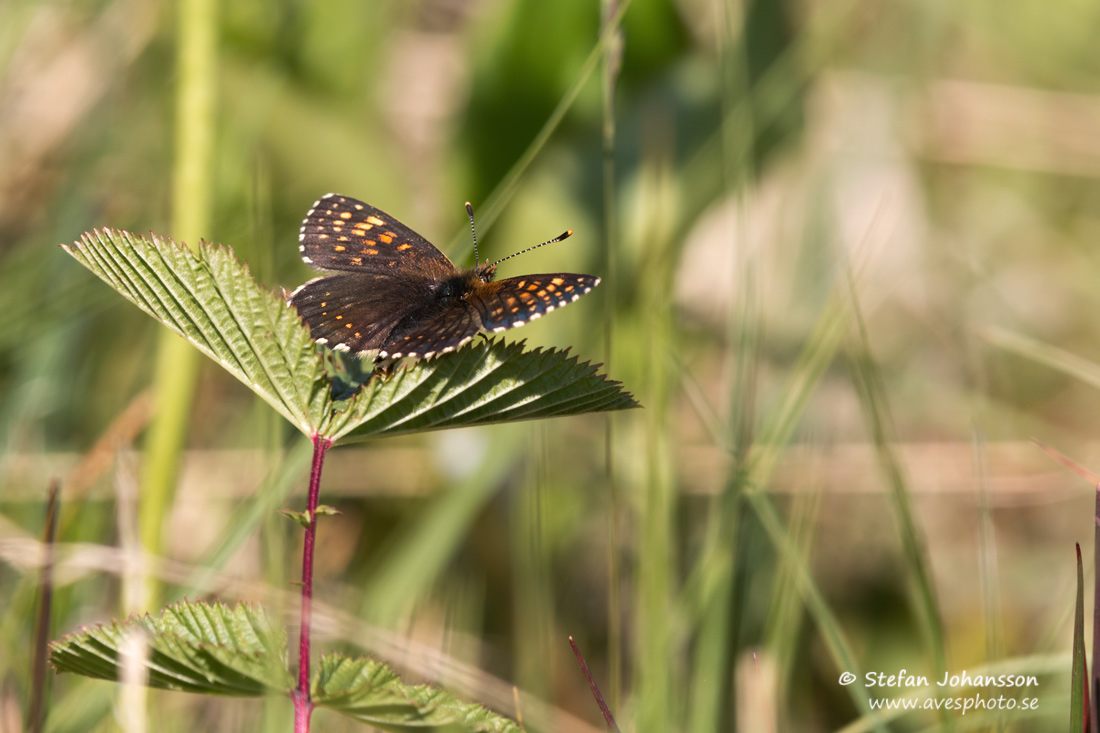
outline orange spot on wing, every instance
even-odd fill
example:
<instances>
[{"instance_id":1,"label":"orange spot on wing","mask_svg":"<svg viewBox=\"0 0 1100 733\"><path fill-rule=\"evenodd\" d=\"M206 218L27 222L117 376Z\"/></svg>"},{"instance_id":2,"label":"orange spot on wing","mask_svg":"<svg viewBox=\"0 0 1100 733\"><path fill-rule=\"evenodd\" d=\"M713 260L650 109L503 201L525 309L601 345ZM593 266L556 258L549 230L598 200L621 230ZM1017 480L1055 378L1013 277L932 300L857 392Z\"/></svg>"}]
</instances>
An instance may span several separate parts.
<instances>
[{"instance_id":1,"label":"orange spot on wing","mask_svg":"<svg viewBox=\"0 0 1100 733\"><path fill-rule=\"evenodd\" d=\"M366 219L370 223L377 226L384 226L384 221L375 216L370 216Z\"/></svg>"},{"instance_id":2,"label":"orange spot on wing","mask_svg":"<svg viewBox=\"0 0 1100 733\"><path fill-rule=\"evenodd\" d=\"M408 249L412 248L412 244L404 243L397 247L398 251L404 251Z\"/></svg>"},{"instance_id":3,"label":"orange spot on wing","mask_svg":"<svg viewBox=\"0 0 1100 733\"><path fill-rule=\"evenodd\" d=\"M352 214L351 212L342 212L339 216L344 219L348 219L351 218Z\"/></svg>"},{"instance_id":4,"label":"orange spot on wing","mask_svg":"<svg viewBox=\"0 0 1100 733\"><path fill-rule=\"evenodd\" d=\"M553 285L558 286L562 285L564 282L563 278L556 277L551 280L551 281Z\"/></svg>"},{"instance_id":5,"label":"orange spot on wing","mask_svg":"<svg viewBox=\"0 0 1100 733\"><path fill-rule=\"evenodd\" d=\"M388 233L385 233L378 236L379 240L387 244L391 243L393 240L393 236Z\"/></svg>"},{"instance_id":6,"label":"orange spot on wing","mask_svg":"<svg viewBox=\"0 0 1100 733\"><path fill-rule=\"evenodd\" d=\"M334 251L338 252L342 252L346 250L345 246L339 245L334 246ZM342 240L345 238L341 238Z\"/></svg>"}]
</instances>

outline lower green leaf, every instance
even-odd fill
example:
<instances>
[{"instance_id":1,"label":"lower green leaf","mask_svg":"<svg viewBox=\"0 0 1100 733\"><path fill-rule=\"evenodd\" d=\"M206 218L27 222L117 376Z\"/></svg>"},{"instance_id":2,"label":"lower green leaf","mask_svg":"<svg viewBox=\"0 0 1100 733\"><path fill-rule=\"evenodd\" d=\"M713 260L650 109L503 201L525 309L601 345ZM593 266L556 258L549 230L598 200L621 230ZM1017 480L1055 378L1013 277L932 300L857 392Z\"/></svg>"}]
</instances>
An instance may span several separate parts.
<instances>
[{"instance_id":1,"label":"lower green leaf","mask_svg":"<svg viewBox=\"0 0 1100 733\"><path fill-rule=\"evenodd\" d=\"M324 655L313 683L312 698L317 706L331 709L382 729L392 731L431 730L522 733L522 729L514 722L479 705L465 702L442 690L426 685L407 685L401 682L393 671L384 664L368 658L351 658L337 654Z\"/></svg>"},{"instance_id":2,"label":"lower green leaf","mask_svg":"<svg viewBox=\"0 0 1100 733\"><path fill-rule=\"evenodd\" d=\"M119 680L126 665L140 662L149 686L161 689L230 696L290 695L296 684L287 667L286 633L273 627L262 606L242 602L231 608L222 603L184 601L166 607L158 617L147 615L78 630L50 644L50 660L56 670L100 679ZM323 656L312 683L312 702L387 731L427 730L487 733L521 733L522 729L514 722L479 705L465 702L442 690L426 685L406 685L388 665L369 659L330 654ZM143 655L130 650L135 639L146 646Z\"/></svg>"},{"instance_id":3,"label":"lower green leaf","mask_svg":"<svg viewBox=\"0 0 1100 733\"><path fill-rule=\"evenodd\" d=\"M262 607L240 602L233 609L223 603L184 602L167 606L157 618L148 615L82 629L50 644L50 660L56 670L109 680L119 680L123 668L135 658L130 643L136 638L146 645L147 654L137 656L147 674L147 684L155 688L233 696L256 696L287 693L294 681L285 667L286 637L283 631L272 627Z\"/></svg>"}]
</instances>

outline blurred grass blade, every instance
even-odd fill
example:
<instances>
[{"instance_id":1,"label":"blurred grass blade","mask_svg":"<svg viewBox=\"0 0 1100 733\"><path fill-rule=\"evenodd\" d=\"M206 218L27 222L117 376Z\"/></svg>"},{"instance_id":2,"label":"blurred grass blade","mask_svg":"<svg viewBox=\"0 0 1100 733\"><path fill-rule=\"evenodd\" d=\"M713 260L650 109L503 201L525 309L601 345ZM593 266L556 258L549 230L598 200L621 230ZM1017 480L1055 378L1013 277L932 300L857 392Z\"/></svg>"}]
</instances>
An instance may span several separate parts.
<instances>
[{"instance_id":1,"label":"blurred grass blade","mask_svg":"<svg viewBox=\"0 0 1100 733\"><path fill-rule=\"evenodd\" d=\"M483 235L491 228L518 188L520 180L557 129L578 98L607 52L618 39L618 31L626 12L633 0L621 0L615 12L606 22L602 22L600 35L572 84L555 107L525 151L495 187L479 210L478 231ZM451 243L450 252L466 253L472 246L468 237L468 232L464 227Z\"/></svg>"},{"instance_id":2,"label":"blurred grass blade","mask_svg":"<svg viewBox=\"0 0 1100 733\"><path fill-rule=\"evenodd\" d=\"M523 733L517 724L478 705L464 702L441 690L425 685L407 685L401 682L393 671L384 664L368 658L350 658L335 653L323 656L313 683L311 696L317 706L331 709L376 727L391 731L418 730L468 731L510 733Z\"/></svg>"},{"instance_id":3,"label":"blurred grass blade","mask_svg":"<svg viewBox=\"0 0 1100 733\"><path fill-rule=\"evenodd\" d=\"M52 616L54 546L56 534L60 485L55 478L49 486L43 535L43 547L46 554L40 573L40 598L35 631L32 661L32 686L27 729L35 733L42 730L45 710L44 705L47 694L46 666L47 656L47 644L49 636Z\"/></svg>"},{"instance_id":4,"label":"blurred grass blade","mask_svg":"<svg viewBox=\"0 0 1100 733\"><path fill-rule=\"evenodd\" d=\"M363 584L363 597L368 600L362 612L371 623L390 628L410 608L414 607L434 584L438 584L469 536L477 517L501 487L506 477L515 470L517 459L524 455L521 444L526 431L498 430L493 436L494 453L483 460L478 468L464 478L431 497L424 509L404 522L382 549L374 570Z\"/></svg>"},{"instance_id":5,"label":"blurred grass blade","mask_svg":"<svg viewBox=\"0 0 1100 733\"><path fill-rule=\"evenodd\" d=\"M1087 732L1084 726L1088 710L1085 681L1087 677L1084 631L1084 590L1082 557L1079 543L1076 543L1077 586L1073 635L1073 649L1071 674L1070 731Z\"/></svg>"},{"instance_id":6,"label":"blurred grass blade","mask_svg":"<svg viewBox=\"0 0 1100 733\"><path fill-rule=\"evenodd\" d=\"M833 297L827 304L807 344L794 368L782 402L772 414L772 419L762 427L746 458L746 489L744 495L801 592L806 609L815 622L837 669L861 676L851 644L814 580L807 560L787 528L776 506L762 490L770 481L784 447L788 444L811 397L837 353L850 324L850 314L839 297ZM849 685L846 690L859 710L865 715L870 715L869 694L862 685ZM722 561L720 557L706 554L695 571L699 581L713 575L713 567Z\"/></svg>"},{"instance_id":7,"label":"blurred grass blade","mask_svg":"<svg viewBox=\"0 0 1100 733\"><path fill-rule=\"evenodd\" d=\"M177 5L178 28L175 139L172 185L172 231L179 239L195 243L209 230L215 185L213 173L218 67L218 0L191 0ZM162 331L159 335L153 371L153 391L155 407L145 441L145 456L142 466L142 499L138 507L141 542L147 551L158 555L162 550L164 524L171 511L190 420L199 370L200 359L193 349ZM155 603L161 592L154 579L145 579L139 611Z\"/></svg>"},{"instance_id":8,"label":"blurred grass blade","mask_svg":"<svg viewBox=\"0 0 1100 733\"><path fill-rule=\"evenodd\" d=\"M239 602L233 609L222 603L185 602L167 606L158 617L146 616L83 629L51 643L51 662L58 672L70 672L100 679L118 680L126 660L121 650L134 633L145 633L150 649L146 662L149 686L162 689L235 696L257 696L269 694L286 694L293 684L286 667L286 640L284 631L274 629L261 607Z\"/></svg>"},{"instance_id":9,"label":"blurred grass blade","mask_svg":"<svg viewBox=\"0 0 1100 733\"><path fill-rule=\"evenodd\" d=\"M849 351L856 390L881 469L888 484L901 542L908 569L907 574L914 586L912 599L917 616L924 627L930 645L937 680L947 672L946 647L940 610L923 541L914 518L908 486L893 445L895 441L878 366L871 353L869 339L852 278L850 274L848 280L852 311L858 338ZM947 726L949 717L947 710L940 710L940 719Z\"/></svg>"},{"instance_id":10,"label":"blurred grass blade","mask_svg":"<svg viewBox=\"0 0 1100 733\"><path fill-rule=\"evenodd\" d=\"M1020 356L1050 367L1092 386L1100 388L1100 366L1072 353L1030 338L999 328L989 328L983 332L983 337L988 343Z\"/></svg>"},{"instance_id":11,"label":"blurred grass blade","mask_svg":"<svg viewBox=\"0 0 1100 733\"><path fill-rule=\"evenodd\" d=\"M246 541L252 538L265 517L269 517L288 500L290 495L308 475L313 446L309 440L298 440L288 453L274 463L260 484L255 495L250 497L235 510L233 521L222 536L217 547L200 562L189 580L179 591L183 595L198 593L207 586L208 580L222 570Z\"/></svg>"}]
</instances>

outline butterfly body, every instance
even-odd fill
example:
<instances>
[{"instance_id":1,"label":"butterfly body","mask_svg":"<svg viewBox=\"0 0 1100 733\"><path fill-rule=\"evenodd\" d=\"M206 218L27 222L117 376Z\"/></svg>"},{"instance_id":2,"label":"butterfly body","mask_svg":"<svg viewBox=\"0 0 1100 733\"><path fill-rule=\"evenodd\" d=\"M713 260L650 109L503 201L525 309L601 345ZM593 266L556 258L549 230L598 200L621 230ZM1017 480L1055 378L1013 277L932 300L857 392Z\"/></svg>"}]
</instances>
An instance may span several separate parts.
<instances>
[{"instance_id":1,"label":"butterfly body","mask_svg":"<svg viewBox=\"0 0 1100 733\"><path fill-rule=\"evenodd\" d=\"M537 274L493 281L497 263L483 263L462 271L428 241L382 211L351 198L330 193L316 202L301 226L299 241L302 259L316 269L336 272L303 284L288 297L317 341L339 350L381 357L427 357L452 351L483 331L498 332L522 325L579 298L600 283L596 276L570 273Z\"/></svg>"}]
</instances>

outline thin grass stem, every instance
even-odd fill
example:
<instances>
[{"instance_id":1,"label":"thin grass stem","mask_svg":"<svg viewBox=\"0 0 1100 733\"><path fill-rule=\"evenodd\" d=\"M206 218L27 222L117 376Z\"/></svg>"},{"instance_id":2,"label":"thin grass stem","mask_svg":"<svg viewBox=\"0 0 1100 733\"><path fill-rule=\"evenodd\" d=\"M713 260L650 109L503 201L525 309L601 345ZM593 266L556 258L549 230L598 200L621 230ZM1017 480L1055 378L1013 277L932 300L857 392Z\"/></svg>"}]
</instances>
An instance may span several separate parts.
<instances>
[{"instance_id":1,"label":"thin grass stem","mask_svg":"<svg viewBox=\"0 0 1100 733\"><path fill-rule=\"evenodd\" d=\"M48 494L43 542L46 555L40 573L40 582L41 594L35 634L32 658L32 690L27 729L35 733L39 733L43 728L47 682L46 677L47 649L52 611L54 546L57 523L60 483L56 480L51 481Z\"/></svg>"},{"instance_id":2,"label":"thin grass stem","mask_svg":"<svg viewBox=\"0 0 1100 733\"><path fill-rule=\"evenodd\" d=\"M520 179L547 143L579 96L585 85L596 70L615 34L632 0L621 0L616 11L605 25L599 39L584 63L573 84L561 99L528 147L508 172L495 187L479 210L478 220L480 231L485 234L502 212L518 186ZM471 247L466 229L452 241L450 251L469 252L463 247Z\"/></svg>"},{"instance_id":3,"label":"thin grass stem","mask_svg":"<svg viewBox=\"0 0 1100 733\"><path fill-rule=\"evenodd\" d=\"M613 25L619 6L618 0L601 0L601 36L610 38L603 55L603 120L602 133L603 153L604 297L605 324L604 333L604 361L610 371L613 359L614 329L617 300L617 271L616 252L618 239L617 201L615 167L615 141L616 137L615 92L621 61L623 39L621 29ZM608 641L609 695L615 708L621 704L623 646L618 523L621 510L621 503L615 467L615 420L610 414L605 421L605 475L608 491Z\"/></svg>"}]
</instances>

